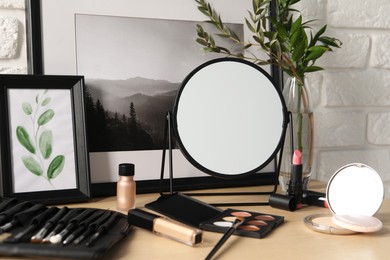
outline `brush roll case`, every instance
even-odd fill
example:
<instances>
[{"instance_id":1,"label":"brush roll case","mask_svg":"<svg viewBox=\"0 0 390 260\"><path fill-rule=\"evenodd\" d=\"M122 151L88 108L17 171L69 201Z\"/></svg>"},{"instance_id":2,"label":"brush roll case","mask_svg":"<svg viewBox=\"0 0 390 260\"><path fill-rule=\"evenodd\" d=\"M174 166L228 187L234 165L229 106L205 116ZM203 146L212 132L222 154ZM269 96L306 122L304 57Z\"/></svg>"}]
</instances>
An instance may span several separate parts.
<instances>
[{"instance_id":1,"label":"brush roll case","mask_svg":"<svg viewBox=\"0 0 390 260\"><path fill-rule=\"evenodd\" d=\"M50 207L19 200L12 198L0 198L0 234L0 256L16 256L64 259L97 259L107 257L110 249L124 238L129 232L132 227L128 224L126 215L115 211L91 208L82 208ZM64 227L72 227L67 235L76 233L77 228L80 233L75 238L85 233L86 229L90 229L90 234L78 244L71 243L64 245L63 242L66 237L58 244L38 242L32 242L31 238L39 232L45 224L53 219L56 223L53 224L52 230L61 223ZM99 228L104 230L100 236L88 246L86 244ZM62 209L65 211L59 218L55 219L56 214ZM8 230L1 229L9 227L9 223L13 223L14 226ZM108 223L109 221L109 226L103 226ZM85 230L81 230L84 225Z\"/></svg>"}]
</instances>

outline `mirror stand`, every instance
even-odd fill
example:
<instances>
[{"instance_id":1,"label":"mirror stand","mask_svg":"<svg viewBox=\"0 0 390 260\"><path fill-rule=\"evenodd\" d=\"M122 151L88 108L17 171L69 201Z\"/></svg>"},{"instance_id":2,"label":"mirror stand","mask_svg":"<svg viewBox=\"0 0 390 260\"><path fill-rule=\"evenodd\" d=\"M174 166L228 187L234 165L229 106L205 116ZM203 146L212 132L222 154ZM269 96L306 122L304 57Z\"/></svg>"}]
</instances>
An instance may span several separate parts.
<instances>
[{"instance_id":1,"label":"mirror stand","mask_svg":"<svg viewBox=\"0 0 390 260\"><path fill-rule=\"evenodd\" d=\"M169 193L171 196L174 192L173 177L173 165L172 142L173 135L172 126L172 112L168 111L166 115L165 125L164 142L164 147L162 153L161 173L160 178L160 195L164 195L163 186L164 175L165 169L166 153L167 149L169 154L168 157L169 183ZM281 161L282 157L287 125L289 124L289 117L287 117L287 122L284 123L281 140L282 140L281 147L278 155L275 156L276 164L276 175L274 181L273 189L269 191L263 192L223 192L185 193L185 195L192 196L239 196L262 195L270 195L276 192L278 184L278 179L281 165ZM263 202L251 202L229 203L213 203L210 205L217 206L260 206L269 205L268 200Z\"/></svg>"}]
</instances>

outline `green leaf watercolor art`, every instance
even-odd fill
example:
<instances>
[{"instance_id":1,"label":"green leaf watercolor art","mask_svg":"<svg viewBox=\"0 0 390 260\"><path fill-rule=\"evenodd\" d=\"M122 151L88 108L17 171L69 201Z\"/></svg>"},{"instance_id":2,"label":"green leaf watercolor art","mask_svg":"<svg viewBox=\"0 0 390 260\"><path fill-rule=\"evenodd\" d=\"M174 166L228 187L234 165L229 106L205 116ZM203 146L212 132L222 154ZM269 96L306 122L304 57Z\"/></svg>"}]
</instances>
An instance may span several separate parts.
<instances>
[{"instance_id":1,"label":"green leaf watercolor art","mask_svg":"<svg viewBox=\"0 0 390 260\"><path fill-rule=\"evenodd\" d=\"M32 104L27 101L23 102L21 109L25 116L32 122L30 129L23 125L18 125L16 128L16 135L19 142L27 151L28 155L21 156L21 160L26 169L29 172L37 176L41 176L50 183L54 179L59 176L64 168L65 162L65 155L55 155L53 159L53 145L54 143L52 130L48 127L48 123L54 118L56 114L54 110L48 107L52 99L48 95L48 90L43 90L45 91L36 94L34 103Z\"/></svg>"}]
</instances>

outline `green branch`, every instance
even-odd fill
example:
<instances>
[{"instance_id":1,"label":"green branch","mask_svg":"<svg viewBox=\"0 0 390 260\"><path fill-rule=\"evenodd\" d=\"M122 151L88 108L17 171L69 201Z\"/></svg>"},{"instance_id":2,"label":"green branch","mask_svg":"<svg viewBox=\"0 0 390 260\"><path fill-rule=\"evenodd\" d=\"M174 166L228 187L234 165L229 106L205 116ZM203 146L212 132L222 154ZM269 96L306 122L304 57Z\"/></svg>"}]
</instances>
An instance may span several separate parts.
<instances>
[{"instance_id":1,"label":"green branch","mask_svg":"<svg viewBox=\"0 0 390 260\"><path fill-rule=\"evenodd\" d=\"M326 25L316 32L310 27L312 21L304 22L301 14L291 6L301 1L299 0L275 0L276 4L276 14L270 15L270 8L271 0L252 0L252 10L248 12L249 17L245 19L245 23L252 34L252 41L244 41L239 38L236 33L223 22L221 17L215 9L205 0L195 0L198 5L198 9L208 18L207 22L215 26L219 32L214 35L218 37L232 40L234 45L230 47L218 45L212 34L205 31L201 25L197 24L196 29L198 37L195 41L203 46L204 52L210 52L219 53L248 60L260 65L274 64L289 75L295 77L302 82L305 74L317 71L324 69L314 64L325 52L332 51L332 47L339 48L342 44L338 39L322 35L326 32ZM267 54L269 59L265 60L260 58L249 49L256 48L263 53ZM237 45L242 46L246 53L231 51Z\"/></svg>"}]
</instances>

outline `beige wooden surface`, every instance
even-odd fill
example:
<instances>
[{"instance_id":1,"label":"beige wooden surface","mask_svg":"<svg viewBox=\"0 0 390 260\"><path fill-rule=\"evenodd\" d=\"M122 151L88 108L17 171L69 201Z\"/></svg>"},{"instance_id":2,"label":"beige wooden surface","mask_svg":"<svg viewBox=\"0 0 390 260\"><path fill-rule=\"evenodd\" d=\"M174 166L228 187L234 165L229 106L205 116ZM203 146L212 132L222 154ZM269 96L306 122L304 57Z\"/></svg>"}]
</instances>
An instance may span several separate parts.
<instances>
[{"instance_id":1,"label":"beige wooden surface","mask_svg":"<svg viewBox=\"0 0 390 260\"><path fill-rule=\"evenodd\" d=\"M217 253L213 259L273 259L324 259L328 260L343 259L390 259L390 200L388 199L383 202L381 209L376 215L385 225L381 231L369 234L337 235L322 234L308 229L303 222L304 217L311 214L330 213L328 209L311 206L307 206L294 212L290 212L265 206L230 207L237 209L280 215L285 217L285 222L266 237L261 239L232 236ZM223 234L204 231L202 245L195 247L191 247L154 234L148 231L133 227L128 236L109 252L106 259L169 259L173 260L186 259L204 259ZM89 207L116 210L116 197L94 199L87 203L69 205L69 207ZM261 201L267 200L268 196L246 198L246 197L235 196L236 197L197 197L205 202L222 202L227 201L236 202L248 199L252 201L257 199ZM158 194L138 194L136 200L136 206L141 208L146 204L158 198ZM324 191L324 185L314 182L310 188L319 191ZM233 189L235 190L250 191L264 189L257 187Z\"/></svg>"},{"instance_id":2,"label":"beige wooden surface","mask_svg":"<svg viewBox=\"0 0 390 260\"><path fill-rule=\"evenodd\" d=\"M390 200L385 200L380 210L376 215L384 224L383 229L379 232L368 234L340 235L332 235L315 232L307 228L303 222L304 217L311 214L330 213L328 209L311 206L307 206L294 212L290 212L265 206L236 207L232 208L285 216L285 222L266 237L261 239L232 236L217 253L214 259L308 259L325 259L329 260L342 259L390 259ZM127 238L118 245L115 249L110 252L109 259L200 259L204 259L223 234L204 231L202 245L194 248L153 234L147 231L134 227ZM77 207L82 206L109 209L115 209L115 197L96 199L92 202L85 204L71 205ZM206 202L239 201L247 199L253 201L254 197L249 198L237 196L228 198L212 197L197 197ZM158 198L158 194L142 194L137 196L136 206L141 208L147 203L153 201ZM313 183L311 189L324 192L324 185ZM259 189L259 187L239 188L238 190L252 191ZM267 200L267 196L257 198L261 201Z\"/></svg>"}]
</instances>

